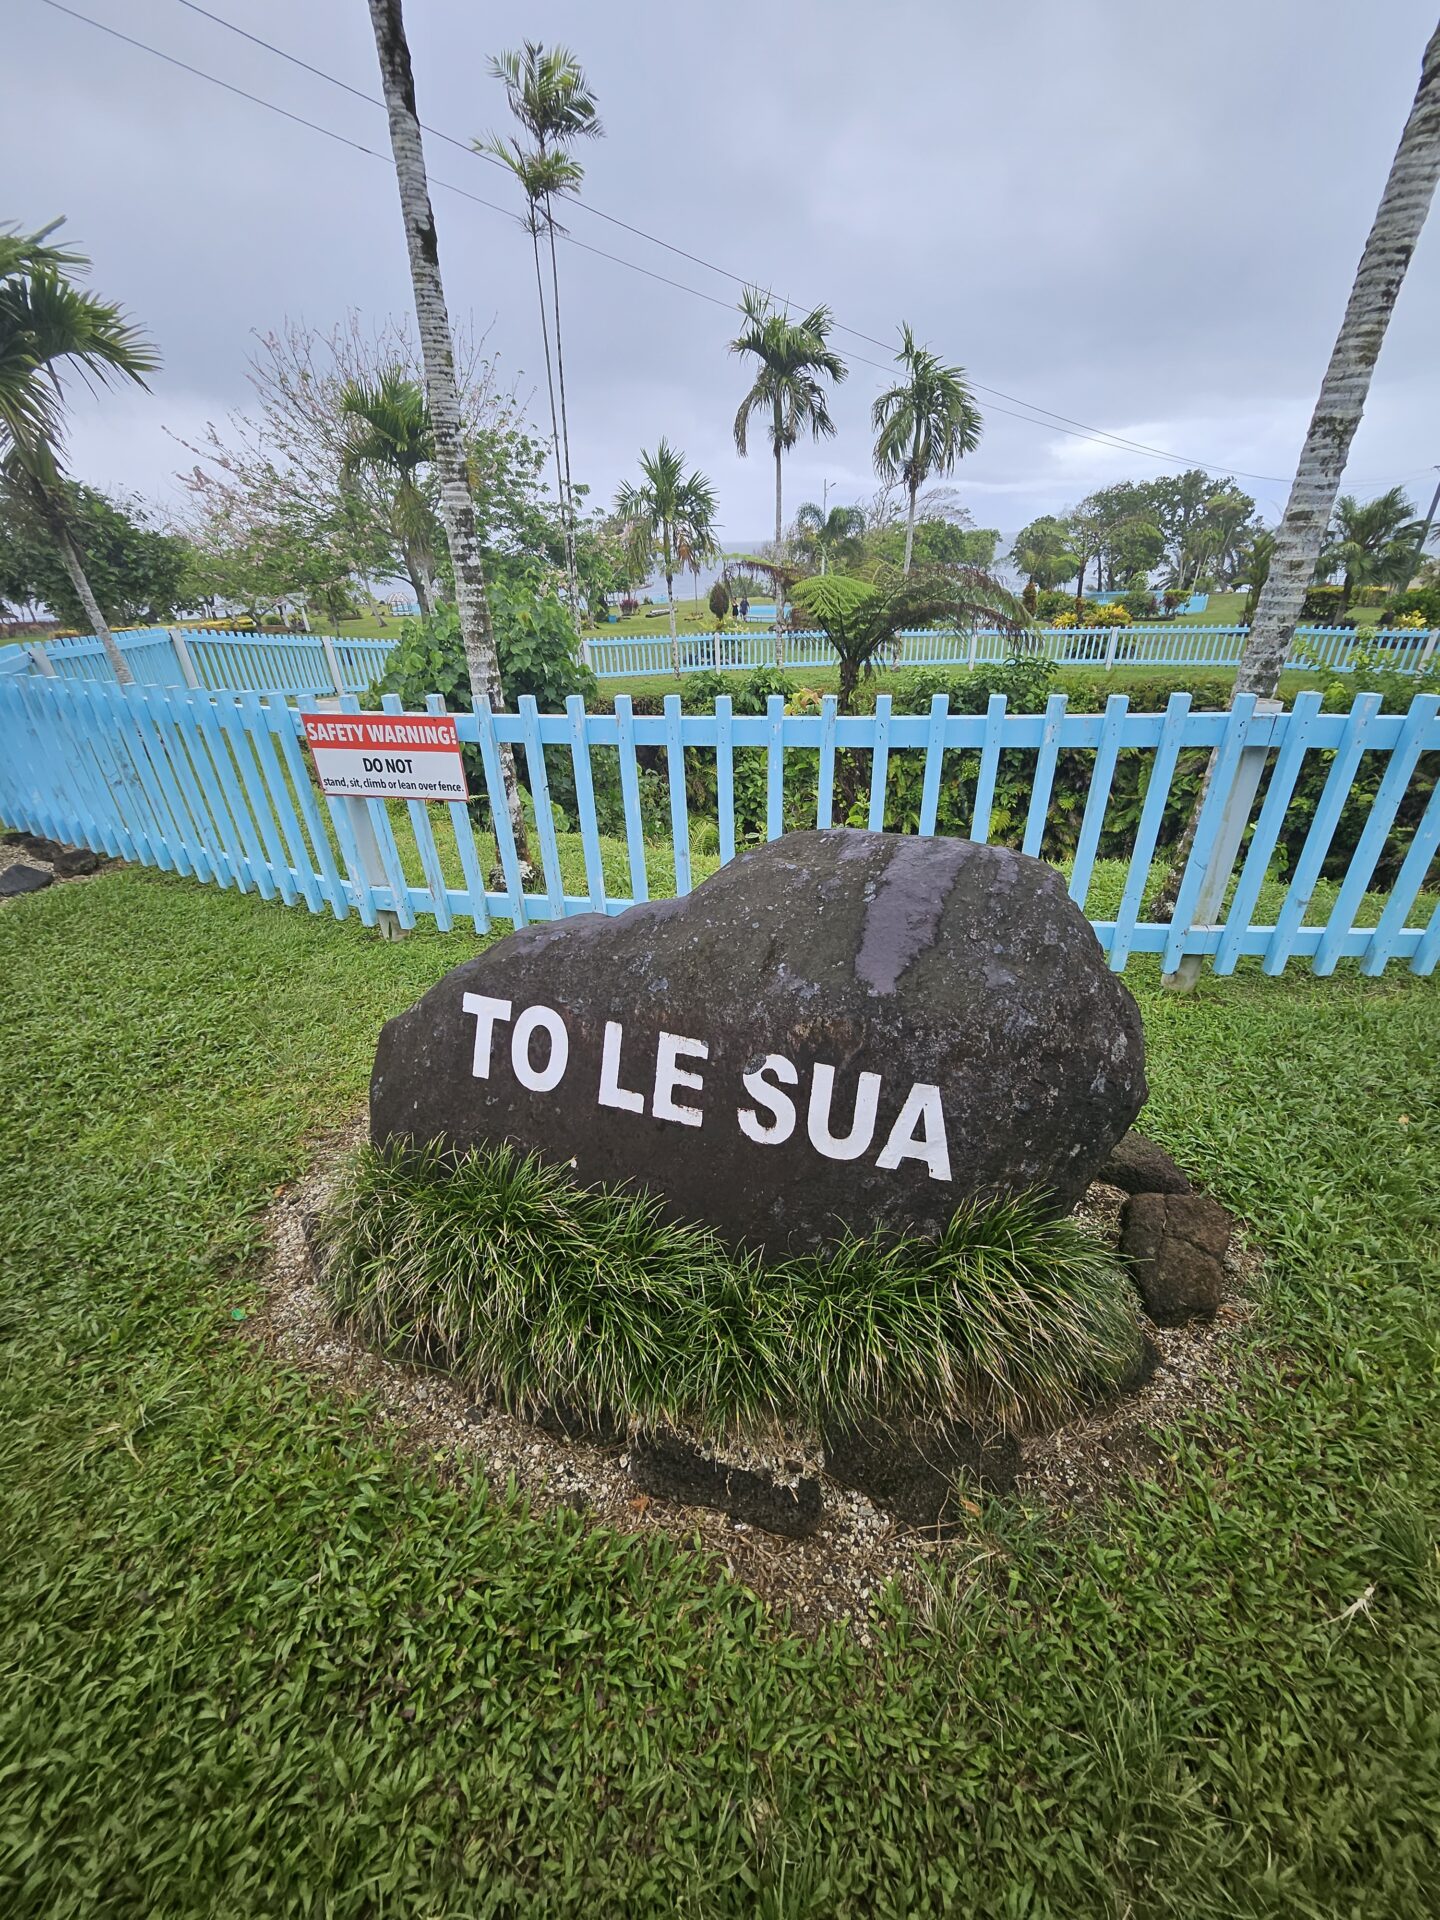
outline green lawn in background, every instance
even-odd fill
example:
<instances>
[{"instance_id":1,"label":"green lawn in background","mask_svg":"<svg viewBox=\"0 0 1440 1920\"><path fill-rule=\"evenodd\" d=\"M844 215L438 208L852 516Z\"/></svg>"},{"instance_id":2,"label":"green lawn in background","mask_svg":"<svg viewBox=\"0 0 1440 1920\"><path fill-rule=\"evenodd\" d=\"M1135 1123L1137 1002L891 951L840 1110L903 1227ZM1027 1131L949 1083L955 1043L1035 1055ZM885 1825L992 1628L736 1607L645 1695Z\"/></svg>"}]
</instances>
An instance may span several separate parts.
<instances>
[{"instance_id":1,"label":"green lawn in background","mask_svg":"<svg viewBox=\"0 0 1440 1920\"><path fill-rule=\"evenodd\" d=\"M358 1111L379 1024L475 947L471 936L421 933L393 946L346 924L142 870L119 870L0 907L6 1028L0 1094L0 1910L11 1920L92 1916L882 1916L1257 1916L1412 1920L1433 1911L1440 1802L1440 1601L1436 1584L1440 1411L1440 999L1410 975L1209 979L1186 999L1161 993L1152 963L1130 974L1148 1023L1152 1096L1145 1123L1235 1211L1265 1254L1247 1402L1161 1434L1162 1474L1082 1519L989 1502L936 1573L936 1600L918 1613L882 1599L875 1645L794 1638L748 1594L672 1546L531 1515L467 1470L442 1476L373 1435L361 1409L270 1363L236 1332L256 1297L262 1210L324 1132Z\"/></svg>"}]
</instances>

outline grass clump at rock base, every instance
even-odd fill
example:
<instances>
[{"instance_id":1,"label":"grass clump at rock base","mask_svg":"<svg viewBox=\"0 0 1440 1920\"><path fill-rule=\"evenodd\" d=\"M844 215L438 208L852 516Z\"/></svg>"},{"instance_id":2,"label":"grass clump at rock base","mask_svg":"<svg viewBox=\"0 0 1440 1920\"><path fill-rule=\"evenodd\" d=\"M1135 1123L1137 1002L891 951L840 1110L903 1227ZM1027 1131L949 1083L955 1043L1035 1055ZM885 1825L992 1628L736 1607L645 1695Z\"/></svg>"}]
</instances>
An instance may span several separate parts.
<instances>
[{"instance_id":1,"label":"grass clump at rock base","mask_svg":"<svg viewBox=\"0 0 1440 1920\"><path fill-rule=\"evenodd\" d=\"M811 1426L869 1418L1014 1430L1057 1422L1115 1389L1137 1360L1141 1338L1132 1294L1111 1252L1071 1219L1049 1217L1033 1198L959 1210L938 1240L847 1236L823 1254L769 1262L729 1251L709 1229L665 1220L660 1201L636 1190L578 1186L565 1171L507 1147L450 1156L435 1147L405 1152L364 1147L353 1159L327 1217L327 1281L335 1308L391 1356L447 1368L474 1390L523 1415L548 1405L606 1412L641 1426L675 1422L713 1434L795 1421Z\"/></svg>"}]
</instances>

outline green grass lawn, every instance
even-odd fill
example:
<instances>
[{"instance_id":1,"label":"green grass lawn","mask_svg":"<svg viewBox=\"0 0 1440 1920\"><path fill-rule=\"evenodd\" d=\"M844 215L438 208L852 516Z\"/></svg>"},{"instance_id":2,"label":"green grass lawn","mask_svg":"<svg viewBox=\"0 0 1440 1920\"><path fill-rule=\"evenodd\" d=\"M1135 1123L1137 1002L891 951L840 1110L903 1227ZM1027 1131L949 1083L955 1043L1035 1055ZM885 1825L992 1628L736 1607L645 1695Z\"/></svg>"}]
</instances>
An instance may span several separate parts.
<instances>
[{"instance_id":1,"label":"green grass lawn","mask_svg":"<svg viewBox=\"0 0 1440 1920\"><path fill-rule=\"evenodd\" d=\"M1163 1434L1161 1476L1070 1522L991 1502L937 1573L935 1602L914 1614L882 1598L875 1644L795 1638L750 1595L673 1546L526 1513L500 1488L402 1456L350 1405L267 1361L239 1333L255 1294L261 1212L323 1133L358 1110L378 1025L474 948L469 936L420 933L402 942L154 873L126 869L0 907L0 977L7 983L0 1182L0 1910L11 1920L89 1916L890 1916L1257 1916L1412 1920L1435 1909L1435 1833L1440 1823L1440 1461L1440 1045L1437 986L1407 976L1206 980L1190 998L1163 995L1151 965L1132 975L1150 1031L1151 1128L1244 1219L1265 1256L1248 1402Z\"/></svg>"}]
</instances>

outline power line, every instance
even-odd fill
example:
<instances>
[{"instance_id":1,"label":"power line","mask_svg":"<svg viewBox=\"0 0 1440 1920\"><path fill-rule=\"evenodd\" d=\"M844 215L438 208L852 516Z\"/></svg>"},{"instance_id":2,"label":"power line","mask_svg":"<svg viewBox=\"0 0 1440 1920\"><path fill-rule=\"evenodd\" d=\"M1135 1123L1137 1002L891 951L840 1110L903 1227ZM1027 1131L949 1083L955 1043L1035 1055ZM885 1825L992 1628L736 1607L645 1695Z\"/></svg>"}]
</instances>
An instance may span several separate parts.
<instances>
[{"instance_id":1,"label":"power line","mask_svg":"<svg viewBox=\"0 0 1440 1920\"><path fill-rule=\"evenodd\" d=\"M1213 463L1191 460L1091 425L973 379L970 383L979 391L1075 430L1071 436L1105 441L1121 448L1180 464L1212 468ZM177 0L180 5L375 108L385 109L383 99L357 88L203 6L196 0ZM740 275L599 208L591 201L576 201L581 210L699 266L736 285L760 284L755 276ZM498 158L427 122L418 121L422 131L475 158L508 172ZM888 342L836 320L836 330L888 352ZM1272 484L1287 484L1283 477L1254 474L1230 467L1225 471ZM888 373L891 369L852 353L852 360ZM777 296L786 307L804 308L804 304L785 296ZM602 252L600 256L641 271L635 264ZM683 288L697 297L715 299L692 288ZM1010 412L1008 417L1026 420L1029 415ZM1031 420L1030 424L1041 426L1046 422ZM992 409L1007 414L1006 407Z\"/></svg>"},{"instance_id":2,"label":"power line","mask_svg":"<svg viewBox=\"0 0 1440 1920\"><path fill-rule=\"evenodd\" d=\"M1289 477L1263 474L1179 455L1087 424L973 379L976 390L1030 411L990 404L989 410L1044 430L1210 472L1288 487ZM56 0L43 0L47 6L204 81L361 154L388 163L390 156L213 74ZM178 0L179 4L368 105L384 109L386 103L191 0ZM738 285L759 285L759 277L738 275L595 206L589 201L576 201L577 208ZM733 303L579 239L562 228L558 236L569 245L729 312ZM512 210L432 174L432 184L510 220L517 217ZM472 157L500 167L500 161L441 129L419 121L423 131ZM888 351L888 343L837 320L836 329ZM894 368L851 352L850 360L889 376ZM779 295L786 307L800 304Z\"/></svg>"}]
</instances>

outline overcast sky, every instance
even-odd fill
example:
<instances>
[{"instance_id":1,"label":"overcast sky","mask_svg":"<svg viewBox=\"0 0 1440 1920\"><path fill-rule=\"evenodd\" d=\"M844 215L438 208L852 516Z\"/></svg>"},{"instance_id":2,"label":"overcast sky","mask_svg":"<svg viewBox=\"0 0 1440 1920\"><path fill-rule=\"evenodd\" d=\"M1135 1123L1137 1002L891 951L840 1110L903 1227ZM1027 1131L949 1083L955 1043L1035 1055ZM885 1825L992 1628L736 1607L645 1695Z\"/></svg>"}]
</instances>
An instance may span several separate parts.
<instances>
[{"instance_id":1,"label":"overcast sky","mask_svg":"<svg viewBox=\"0 0 1440 1920\"><path fill-rule=\"evenodd\" d=\"M528 37L571 44L598 92L607 137L585 150L584 202L723 268L715 273L576 209L573 236L709 296L708 300L572 246L561 257L575 469L604 500L664 433L715 481L727 545L764 537L773 517L769 460L735 455L730 427L746 376L726 351L740 274L805 304L826 301L844 326L890 342L901 319L984 387L985 437L957 481L978 522L1008 531L1111 480L1176 468L1033 419L1037 407L1241 477L1268 517L1277 518L1356 264L1414 90L1436 0L885 0L736 0L697 7L661 0L410 1L406 8L421 118L462 140L507 125L503 91L486 73L487 55ZM166 362L150 393L77 404L71 458L78 477L174 503L178 435L246 404L251 335L294 315L327 327L352 305L375 317L409 310L410 290L383 113L172 0L75 0L78 10L387 156L382 165L34 0L8 0L0 110L8 218L31 226L60 214L94 261L93 283L153 332ZM514 198L498 170L432 137L427 147L451 317L473 317L525 394L542 370L529 242L512 219L444 190L441 179L508 206ZM1400 481L1427 499L1440 449L1440 220L1433 219L1408 273L1346 482L1363 495ZM218 13L368 94L379 87L365 0L210 0ZM787 512L805 498L862 499L873 490L868 415L886 352L839 331L852 374L836 398L837 438L799 447L786 465Z\"/></svg>"}]
</instances>

